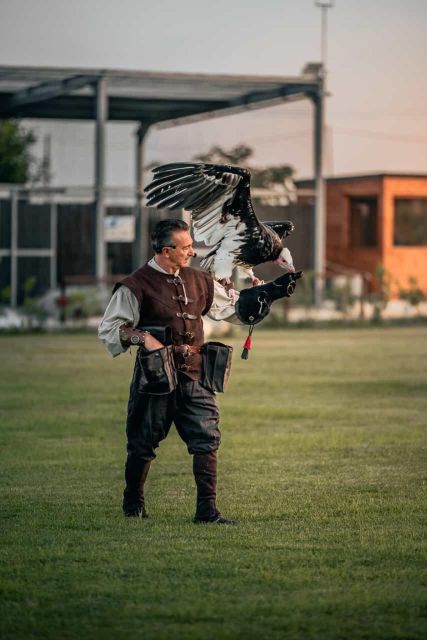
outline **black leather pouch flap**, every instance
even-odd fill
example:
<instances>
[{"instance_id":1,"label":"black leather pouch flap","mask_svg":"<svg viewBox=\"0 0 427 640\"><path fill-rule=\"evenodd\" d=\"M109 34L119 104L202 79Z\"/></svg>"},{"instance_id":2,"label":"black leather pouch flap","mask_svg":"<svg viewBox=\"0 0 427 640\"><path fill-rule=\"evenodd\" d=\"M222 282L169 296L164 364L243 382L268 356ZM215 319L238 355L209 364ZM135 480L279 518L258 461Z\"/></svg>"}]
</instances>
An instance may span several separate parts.
<instances>
[{"instance_id":1,"label":"black leather pouch flap","mask_svg":"<svg viewBox=\"0 0 427 640\"><path fill-rule=\"evenodd\" d=\"M203 345L201 350L202 358L202 377L201 382L204 387L215 392L224 392L230 373L233 347L224 344L219 342L208 342Z\"/></svg>"},{"instance_id":2,"label":"black leather pouch flap","mask_svg":"<svg viewBox=\"0 0 427 640\"><path fill-rule=\"evenodd\" d=\"M147 331L163 344L166 345L172 345L172 329L168 326L141 325L136 328Z\"/></svg>"},{"instance_id":3,"label":"black leather pouch flap","mask_svg":"<svg viewBox=\"0 0 427 640\"><path fill-rule=\"evenodd\" d=\"M170 393L176 388L177 380L176 372L174 367L173 358L172 346L166 346L166 347L148 352L144 350L140 349L137 355L138 368L137 375L138 377L136 386L138 393L144 393L158 395L162 395Z\"/></svg>"}]
</instances>

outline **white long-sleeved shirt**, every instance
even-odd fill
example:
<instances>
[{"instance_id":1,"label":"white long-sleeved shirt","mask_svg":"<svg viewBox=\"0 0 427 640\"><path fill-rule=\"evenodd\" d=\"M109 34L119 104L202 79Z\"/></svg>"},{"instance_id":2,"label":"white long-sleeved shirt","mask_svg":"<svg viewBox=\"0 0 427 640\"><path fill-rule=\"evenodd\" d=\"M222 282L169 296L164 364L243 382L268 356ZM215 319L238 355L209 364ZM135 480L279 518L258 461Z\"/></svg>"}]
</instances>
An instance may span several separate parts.
<instances>
[{"instance_id":1,"label":"white long-sleeved shirt","mask_svg":"<svg viewBox=\"0 0 427 640\"><path fill-rule=\"evenodd\" d=\"M127 350L121 343L119 335L119 327L125 323L135 327L138 323L140 319L140 311L138 302L136 297L127 286L121 285L113 295L107 307L98 329L98 336L112 356L114 357ZM214 280L214 297L212 305L206 316L214 320L223 320L235 324L242 324L235 314L235 304L225 288L221 286L218 282ZM163 273L168 273L158 265L153 257L148 263L150 267ZM236 298L239 292L234 292ZM178 270L174 275L178 275Z\"/></svg>"}]
</instances>

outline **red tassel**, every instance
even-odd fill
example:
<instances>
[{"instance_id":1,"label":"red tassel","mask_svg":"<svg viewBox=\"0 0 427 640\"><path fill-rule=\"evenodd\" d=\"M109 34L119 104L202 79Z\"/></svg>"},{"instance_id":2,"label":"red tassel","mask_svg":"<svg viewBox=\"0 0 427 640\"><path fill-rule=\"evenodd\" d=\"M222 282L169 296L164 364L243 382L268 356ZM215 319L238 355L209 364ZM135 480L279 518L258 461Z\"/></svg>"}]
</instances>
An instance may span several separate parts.
<instances>
[{"instance_id":1,"label":"red tassel","mask_svg":"<svg viewBox=\"0 0 427 640\"><path fill-rule=\"evenodd\" d=\"M247 360L249 355L249 351L252 347L252 340L251 336L253 331L253 325L251 325L249 331L249 333L246 339L243 350L241 356L241 358Z\"/></svg>"}]
</instances>

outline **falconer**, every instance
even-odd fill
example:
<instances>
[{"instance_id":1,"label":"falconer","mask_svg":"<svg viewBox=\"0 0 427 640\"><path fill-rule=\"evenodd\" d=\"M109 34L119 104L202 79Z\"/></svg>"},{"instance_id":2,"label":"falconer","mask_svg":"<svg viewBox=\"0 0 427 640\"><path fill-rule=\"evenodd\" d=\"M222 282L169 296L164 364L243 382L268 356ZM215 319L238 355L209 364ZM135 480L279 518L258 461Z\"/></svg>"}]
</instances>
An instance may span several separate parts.
<instances>
[{"instance_id":1,"label":"falconer","mask_svg":"<svg viewBox=\"0 0 427 640\"><path fill-rule=\"evenodd\" d=\"M117 356L133 345L140 346L130 391L126 429L127 437L127 454L123 511L126 516L147 517L144 498L144 486L152 460L156 457L155 450L167 435L173 422L193 458L193 469L197 490L196 522L215 522L221 524L236 524L234 520L223 518L216 506L217 453L220 442L219 412L214 390L210 381L202 385L202 359L201 348L204 342L202 315L208 314L212 319L239 323L234 306L226 291L206 273L186 266L195 254L188 225L183 220L165 220L157 224L152 235L152 244L156 254L149 262L117 284L99 328L99 337L113 356ZM221 376L228 375L228 348ZM151 355L152 361L144 362Z\"/></svg>"},{"instance_id":2,"label":"falconer","mask_svg":"<svg viewBox=\"0 0 427 640\"><path fill-rule=\"evenodd\" d=\"M217 343L204 343L202 316L207 315L212 319L253 326L267 315L273 300L293 293L299 273L288 273L272 283L258 285L240 292L228 291L211 274L187 266L195 254L189 227L183 220L163 220L156 225L152 234L153 258L115 286L112 297L99 327L99 337L112 356L118 356L132 345L139 346L130 391L126 429L127 437L127 450L123 512L128 517L146 517L144 486L157 446L167 436L173 422L193 459L193 470L197 491L194 522L235 525L238 521L221 516L216 503L217 467L217 451L220 444L219 413L216 392L223 391L230 371L231 347Z\"/></svg>"}]
</instances>

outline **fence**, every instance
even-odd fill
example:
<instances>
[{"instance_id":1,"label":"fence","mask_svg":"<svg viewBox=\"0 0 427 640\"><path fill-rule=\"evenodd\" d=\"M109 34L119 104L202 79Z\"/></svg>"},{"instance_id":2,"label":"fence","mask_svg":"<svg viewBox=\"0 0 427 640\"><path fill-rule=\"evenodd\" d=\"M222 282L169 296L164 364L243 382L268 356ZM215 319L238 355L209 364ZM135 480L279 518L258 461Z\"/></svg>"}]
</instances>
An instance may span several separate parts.
<instances>
[{"instance_id":1,"label":"fence","mask_svg":"<svg viewBox=\"0 0 427 640\"><path fill-rule=\"evenodd\" d=\"M3 185L0 189L0 289L3 300L9 296L11 307L19 306L24 300L26 283L30 277L34 282L33 295L42 295L46 290L57 288L73 277L95 277L95 229L96 221L93 189L87 188L34 189ZM132 268L132 242L113 241L107 242L109 273L128 273ZM108 217L134 216L134 195L132 190L108 189L106 195Z\"/></svg>"}]
</instances>

